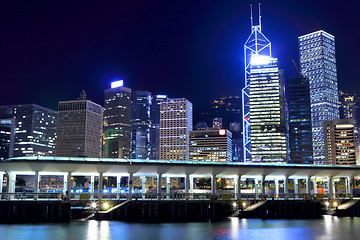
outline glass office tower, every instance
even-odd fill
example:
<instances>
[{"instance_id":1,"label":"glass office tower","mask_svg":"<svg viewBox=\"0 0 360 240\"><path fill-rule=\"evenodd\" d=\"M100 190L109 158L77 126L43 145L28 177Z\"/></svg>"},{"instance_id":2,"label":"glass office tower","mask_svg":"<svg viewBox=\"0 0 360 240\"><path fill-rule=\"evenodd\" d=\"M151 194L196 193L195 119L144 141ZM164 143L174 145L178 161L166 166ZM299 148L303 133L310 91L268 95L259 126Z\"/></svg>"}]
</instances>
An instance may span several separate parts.
<instances>
[{"instance_id":1,"label":"glass office tower","mask_svg":"<svg viewBox=\"0 0 360 240\"><path fill-rule=\"evenodd\" d=\"M149 159L151 151L150 142L151 121L150 116L150 110L152 102L152 97L150 92L146 91L136 91L132 93L132 97L131 128L131 159Z\"/></svg>"},{"instance_id":2,"label":"glass office tower","mask_svg":"<svg viewBox=\"0 0 360 240\"><path fill-rule=\"evenodd\" d=\"M253 55L250 64L249 88L250 128L251 152L251 161L256 162L287 162L287 145L285 109L283 73L278 68L278 62L276 58L262 55Z\"/></svg>"},{"instance_id":3,"label":"glass office tower","mask_svg":"<svg viewBox=\"0 0 360 240\"><path fill-rule=\"evenodd\" d=\"M325 153L324 130L324 122L339 118L338 93L337 76L335 52L335 37L326 32L321 30L301 36L298 39L299 44L300 66L302 75L309 79L310 89L312 126L313 138L313 146L314 164L325 164Z\"/></svg>"},{"instance_id":4,"label":"glass office tower","mask_svg":"<svg viewBox=\"0 0 360 240\"><path fill-rule=\"evenodd\" d=\"M296 78L287 80L287 88L288 112L288 116L289 120L288 124L289 128L289 136L290 158L290 162L296 164L312 164L313 162L312 128L311 121L310 93L309 86L309 80L306 78L299 77L301 78Z\"/></svg>"},{"instance_id":5,"label":"glass office tower","mask_svg":"<svg viewBox=\"0 0 360 240\"><path fill-rule=\"evenodd\" d=\"M245 75L244 87L242 91L243 133L243 142L244 162L251 161L262 162L287 162L287 148L285 116L285 107L283 83L283 74L279 71L277 59L271 57L271 43L262 32L261 22L260 5L259 6L259 24L254 26L251 13L251 33L244 45Z\"/></svg>"},{"instance_id":6,"label":"glass office tower","mask_svg":"<svg viewBox=\"0 0 360 240\"><path fill-rule=\"evenodd\" d=\"M55 146L57 112L53 110L34 104L24 104L20 105L0 106L0 119L9 119L10 118L15 120L15 133L13 157L30 156L50 156L54 154Z\"/></svg>"},{"instance_id":7,"label":"glass office tower","mask_svg":"<svg viewBox=\"0 0 360 240\"><path fill-rule=\"evenodd\" d=\"M123 86L123 80L111 82L111 88L105 90L104 117L103 137L104 139L104 150L103 148L105 158L115 158L130 159L131 126L131 98L132 90L129 88Z\"/></svg>"}]
</instances>

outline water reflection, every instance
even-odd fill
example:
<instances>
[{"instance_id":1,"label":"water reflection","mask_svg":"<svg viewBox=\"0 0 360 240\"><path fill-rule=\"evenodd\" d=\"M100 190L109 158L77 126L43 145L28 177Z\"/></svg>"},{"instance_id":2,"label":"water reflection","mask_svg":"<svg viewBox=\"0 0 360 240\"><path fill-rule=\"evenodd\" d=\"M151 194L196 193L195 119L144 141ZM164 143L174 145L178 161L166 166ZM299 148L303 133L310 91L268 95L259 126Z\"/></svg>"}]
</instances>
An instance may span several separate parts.
<instances>
[{"instance_id":1,"label":"water reflection","mask_svg":"<svg viewBox=\"0 0 360 240\"><path fill-rule=\"evenodd\" d=\"M301 240L308 239L356 239L360 234L360 218L340 218L329 216L322 217L324 218L313 220L270 220L248 219L229 218L221 222L183 223L174 223L152 224L130 223L110 221L100 221L74 222L67 224L36 224L0 225L1 239L11 240L34 239L38 240L77 239L91 240L130 239L139 239L143 240L150 239L162 239L166 240L187 239L250 239L262 240L279 239Z\"/></svg>"}]
</instances>

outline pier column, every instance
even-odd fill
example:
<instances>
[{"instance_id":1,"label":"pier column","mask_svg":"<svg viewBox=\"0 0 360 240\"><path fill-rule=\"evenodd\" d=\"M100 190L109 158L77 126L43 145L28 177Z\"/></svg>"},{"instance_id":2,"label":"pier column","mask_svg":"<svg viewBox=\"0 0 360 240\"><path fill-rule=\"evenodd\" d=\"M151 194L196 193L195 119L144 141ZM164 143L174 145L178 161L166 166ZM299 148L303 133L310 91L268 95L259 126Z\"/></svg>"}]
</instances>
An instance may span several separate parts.
<instances>
[{"instance_id":1,"label":"pier column","mask_svg":"<svg viewBox=\"0 0 360 240\"><path fill-rule=\"evenodd\" d=\"M296 198L297 197L299 192L299 188L298 179L293 179L294 185L294 189L295 197L293 198Z\"/></svg>"},{"instance_id":2,"label":"pier column","mask_svg":"<svg viewBox=\"0 0 360 240\"><path fill-rule=\"evenodd\" d=\"M284 198L285 200L288 199L288 195L289 193L288 188L288 184L289 176L285 176L284 181Z\"/></svg>"},{"instance_id":3,"label":"pier column","mask_svg":"<svg viewBox=\"0 0 360 240\"><path fill-rule=\"evenodd\" d=\"M171 180L169 176L167 176L166 179L166 198L169 199L170 199L170 194Z\"/></svg>"},{"instance_id":4,"label":"pier column","mask_svg":"<svg viewBox=\"0 0 360 240\"><path fill-rule=\"evenodd\" d=\"M310 186L311 178L312 177L308 176L306 178L306 193L310 198L311 191L310 190Z\"/></svg>"},{"instance_id":5,"label":"pier column","mask_svg":"<svg viewBox=\"0 0 360 240\"><path fill-rule=\"evenodd\" d=\"M12 172L8 172L8 180L7 178L8 184L8 193L10 193L8 200L10 200L14 198L15 189L16 175L16 174Z\"/></svg>"},{"instance_id":6,"label":"pier column","mask_svg":"<svg viewBox=\"0 0 360 240\"><path fill-rule=\"evenodd\" d=\"M255 199L258 195L258 190L259 180L256 178L254 178L255 190Z\"/></svg>"},{"instance_id":7,"label":"pier column","mask_svg":"<svg viewBox=\"0 0 360 240\"><path fill-rule=\"evenodd\" d=\"M279 179L277 178L276 177L274 181L275 185L275 191L276 199L279 199Z\"/></svg>"},{"instance_id":8,"label":"pier column","mask_svg":"<svg viewBox=\"0 0 360 240\"><path fill-rule=\"evenodd\" d=\"M240 200L241 198L241 175L237 175L239 176L234 177L234 185L235 195L235 199Z\"/></svg>"},{"instance_id":9,"label":"pier column","mask_svg":"<svg viewBox=\"0 0 360 240\"><path fill-rule=\"evenodd\" d=\"M132 200L132 191L133 177L133 173L129 173L128 182L128 200Z\"/></svg>"},{"instance_id":10,"label":"pier column","mask_svg":"<svg viewBox=\"0 0 360 240\"><path fill-rule=\"evenodd\" d=\"M121 176L116 176L117 182L117 199L119 199L120 201L121 197Z\"/></svg>"},{"instance_id":11,"label":"pier column","mask_svg":"<svg viewBox=\"0 0 360 240\"><path fill-rule=\"evenodd\" d=\"M263 197L265 194L265 180L266 176L264 174L261 178L261 193Z\"/></svg>"},{"instance_id":12,"label":"pier column","mask_svg":"<svg viewBox=\"0 0 360 240\"><path fill-rule=\"evenodd\" d=\"M68 172L67 175L66 190L66 198L67 200L71 200L71 195L72 179L71 181L72 176L72 172Z\"/></svg>"},{"instance_id":13,"label":"pier column","mask_svg":"<svg viewBox=\"0 0 360 240\"><path fill-rule=\"evenodd\" d=\"M216 192L216 176L217 175L213 174L211 176L211 193L213 196Z\"/></svg>"},{"instance_id":14,"label":"pier column","mask_svg":"<svg viewBox=\"0 0 360 240\"><path fill-rule=\"evenodd\" d=\"M193 194L193 189L194 185L193 187L194 183L194 177L190 176L189 181L190 179L190 191L189 189L190 192L188 193Z\"/></svg>"},{"instance_id":15,"label":"pier column","mask_svg":"<svg viewBox=\"0 0 360 240\"><path fill-rule=\"evenodd\" d=\"M349 199L353 199L353 191L351 183L353 182L353 177L347 177L347 192L349 195Z\"/></svg>"},{"instance_id":16,"label":"pier column","mask_svg":"<svg viewBox=\"0 0 360 240\"><path fill-rule=\"evenodd\" d=\"M39 187L39 171L35 171L34 184L34 191L35 195L34 196L34 200L37 200L38 199Z\"/></svg>"},{"instance_id":17,"label":"pier column","mask_svg":"<svg viewBox=\"0 0 360 240\"><path fill-rule=\"evenodd\" d=\"M186 174L185 177L185 199L187 199L189 194L189 186L190 178L189 174Z\"/></svg>"},{"instance_id":18,"label":"pier column","mask_svg":"<svg viewBox=\"0 0 360 240\"><path fill-rule=\"evenodd\" d=\"M94 192L95 188L94 186L95 180L95 176L92 174L90 177L90 199L94 199Z\"/></svg>"},{"instance_id":19,"label":"pier column","mask_svg":"<svg viewBox=\"0 0 360 240\"><path fill-rule=\"evenodd\" d=\"M142 181L142 199L144 200L146 197L146 176L143 176L141 177Z\"/></svg>"},{"instance_id":20,"label":"pier column","mask_svg":"<svg viewBox=\"0 0 360 240\"><path fill-rule=\"evenodd\" d=\"M98 192L98 200L101 201L102 201L103 189L103 173L101 172L99 173L99 177Z\"/></svg>"},{"instance_id":21,"label":"pier column","mask_svg":"<svg viewBox=\"0 0 360 240\"><path fill-rule=\"evenodd\" d=\"M1 194L2 194L3 184L3 177L4 173L2 172L0 172L0 195L0 199L2 199L2 195Z\"/></svg>"},{"instance_id":22,"label":"pier column","mask_svg":"<svg viewBox=\"0 0 360 240\"><path fill-rule=\"evenodd\" d=\"M314 177L313 180L313 193L316 197L317 191L317 184L316 177Z\"/></svg>"},{"instance_id":23,"label":"pier column","mask_svg":"<svg viewBox=\"0 0 360 240\"><path fill-rule=\"evenodd\" d=\"M157 199L160 200L161 200L161 194L162 196L161 187L161 182L162 174L160 173L158 174L157 175Z\"/></svg>"},{"instance_id":24,"label":"pier column","mask_svg":"<svg viewBox=\"0 0 360 240\"><path fill-rule=\"evenodd\" d=\"M333 199L334 195L333 197L334 190L333 192L334 189L333 188L334 183L333 185L333 178L334 177L330 176L326 179L328 179L328 189L329 199Z\"/></svg>"}]
</instances>

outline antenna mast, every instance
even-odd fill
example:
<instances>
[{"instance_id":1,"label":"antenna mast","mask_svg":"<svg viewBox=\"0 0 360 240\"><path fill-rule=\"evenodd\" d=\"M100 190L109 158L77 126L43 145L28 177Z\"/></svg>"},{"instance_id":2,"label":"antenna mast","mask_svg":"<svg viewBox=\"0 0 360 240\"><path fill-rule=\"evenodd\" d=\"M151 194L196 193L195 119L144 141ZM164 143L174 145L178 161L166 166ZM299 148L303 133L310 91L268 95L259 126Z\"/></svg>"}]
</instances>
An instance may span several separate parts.
<instances>
[{"instance_id":1,"label":"antenna mast","mask_svg":"<svg viewBox=\"0 0 360 240\"><path fill-rule=\"evenodd\" d=\"M259 19L260 33L261 31L261 3L259 3Z\"/></svg>"},{"instance_id":2,"label":"antenna mast","mask_svg":"<svg viewBox=\"0 0 360 240\"><path fill-rule=\"evenodd\" d=\"M250 16L251 22L251 30L252 32L253 24L253 17L252 4L250 4L251 14L251 18Z\"/></svg>"}]
</instances>

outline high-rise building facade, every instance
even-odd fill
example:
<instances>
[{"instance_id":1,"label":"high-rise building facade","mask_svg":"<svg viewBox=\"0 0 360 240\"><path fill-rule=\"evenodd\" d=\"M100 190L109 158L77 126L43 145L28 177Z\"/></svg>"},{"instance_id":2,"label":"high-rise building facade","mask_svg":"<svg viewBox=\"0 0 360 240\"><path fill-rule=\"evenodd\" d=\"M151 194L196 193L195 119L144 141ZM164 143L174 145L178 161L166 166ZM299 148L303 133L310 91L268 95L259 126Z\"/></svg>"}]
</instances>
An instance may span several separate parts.
<instances>
[{"instance_id":1,"label":"high-rise building facade","mask_svg":"<svg viewBox=\"0 0 360 240\"><path fill-rule=\"evenodd\" d=\"M13 157L14 150L15 130L15 119L11 118L9 119L0 119L0 160L2 160Z\"/></svg>"},{"instance_id":2,"label":"high-rise building facade","mask_svg":"<svg viewBox=\"0 0 360 240\"><path fill-rule=\"evenodd\" d=\"M360 99L358 95L356 94L349 94L342 91L339 91L339 96L340 114L340 118L343 119L349 118L353 118L354 122L355 130L355 138L357 142L359 139L359 135L358 137L359 132L359 128L360 116Z\"/></svg>"},{"instance_id":3,"label":"high-rise building facade","mask_svg":"<svg viewBox=\"0 0 360 240\"><path fill-rule=\"evenodd\" d=\"M314 162L316 164L325 164L325 152L324 129L324 122L339 118L338 93L336 62L335 51L335 38L330 34L322 30L301 36L298 39L299 44L300 66L301 72L303 76L309 79L310 90L312 125L313 148Z\"/></svg>"},{"instance_id":4,"label":"high-rise building facade","mask_svg":"<svg viewBox=\"0 0 360 240\"><path fill-rule=\"evenodd\" d=\"M250 128L251 154L251 161L256 162L276 162L287 163L287 134L285 114L284 84L282 72L278 70L278 59L267 56L257 55L252 55L249 79L249 104L250 112L249 116Z\"/></svg>"},{"instance_id":5,"label":"high-rise building facade","mask_svg":"<svg viewBox=\"0 0 360 240\"><path fill-rule=\"evenodd\" d=\"M150 159L154 160L155 159L160 159L160 110L161 102L166 101L168 100L167 95L153 95L152 102L150 109L151 126L150 135Z\"/></svg>"},{"instance_id":6,"label":"high-rise building facade","mask_svg":"<svg viewBox=\"0 0 360 240\"><path fill-rule=\"evenodd\" d=\"M227 161L232 161L232 142L231 138L232 136L231 132L225 129L211 128L206 129L191 131L189 133L189 160L196 161L218 161L222 162Z\"/></svg>"},{"instance_id":7,"label":"high-rise building facade","mask_svg":"<svg viewBox=\"0 0 360 240\"><path fill-rule=\"evenodd\" d=\"M53 110L34 104L25 104L21 105L0 106L0 119L15 119L15 131L14 150L13 157L30 156L50 156L54 154L55 146L57 112Z\"/></svg>"},{"instance_id":8,"label":"high-rise building facade","mask_svg":"<svg viewBox=\"0 0 360 240\"><path fill-rule=\"evenodd\" d=\"M293 79L289 79L287 82L287 87L288 113L289 138L290 156L290 162L296 164L312 164L313 162L312 130L311 117L310 95L309 80L306 78L297 78Z\"/></svg>"},{"instance_id":9,"label":"high-rise building facade","mask_svg":"<svg viewBox=\"0 0 360 240\"><path fill-rule=\"evenodd\" d=\"M326 121L324 124L325 146L326 164L333 165L356 165L356 151L355 147L354 126L354 122L351 118L349 119L335 119L331 121Z\"/></svg>"},{"instance_id":10,"label":"high-rise building facade","mask_svg":"<svg viewBox=\"0 0 360 240\"><path fill-rule=\"evenodd\" d=\"M245 78L244 87L242 91L243 134L243 161L287 162L287 144L286 135L285 112L283 81L283 73L279 71L277 59L272 57L271 48L271 43L262 32L260 9L259 3L259 21L258 25L253 25L253 19L251 13L251 33L244 45Z\"/></svg>"},{"instance_id":11,"label":"high-rise building facade","mask_svg":"<svg viewBox=\"0 0 360 240\"><path fill-rule=\"evenodd\" d=\"M119 80L121 81L116 81L111 84L111 88L105 90L104 117L104 125L103 129L104 141L104 157L109 158L117 158L130 159L131 125L131 89L123 86L123 80Z\"/></svg>"},{"instance_id":12,"label":"high-rise building facade","mask_svg":"<svg viewBox=\"0 0 360 240\"><path fill-rule=\"evenodd\" d=\"M98 158L102 156L102 136L103 114L103 107L89 100L73 100L71 101L61 101L58 105L58 113L57 134L55 154L57 156L72 157L78 157L82 156L87 157Z\"/></svg>"},{"instance_id":13,"label":"high-rise building facade","mask_svg":"<svg viewBox=\"0 0 360 240\"><path fill-rule=\"evenodd\" d=\"M192 131L193 120L192 103L184 98L177 98L173 99L168 99L160 103L160 160L177 160L184 161L189 159L189 131Z\"/></svg>"},{"instance_id":14,"label":"high-rise building facade","mask_svg":"<svg viewBox=\"0 0 360 240\"><path fill-rule=\"evenodd\" d=\"M151 121L150 117L151 112L150 110L152 103L152 97L150 92L144 91L134 91L132 95L132 102L131 125L131 159L149 159L151 151L150 141Z\"/></svg>"}]
</instances>

